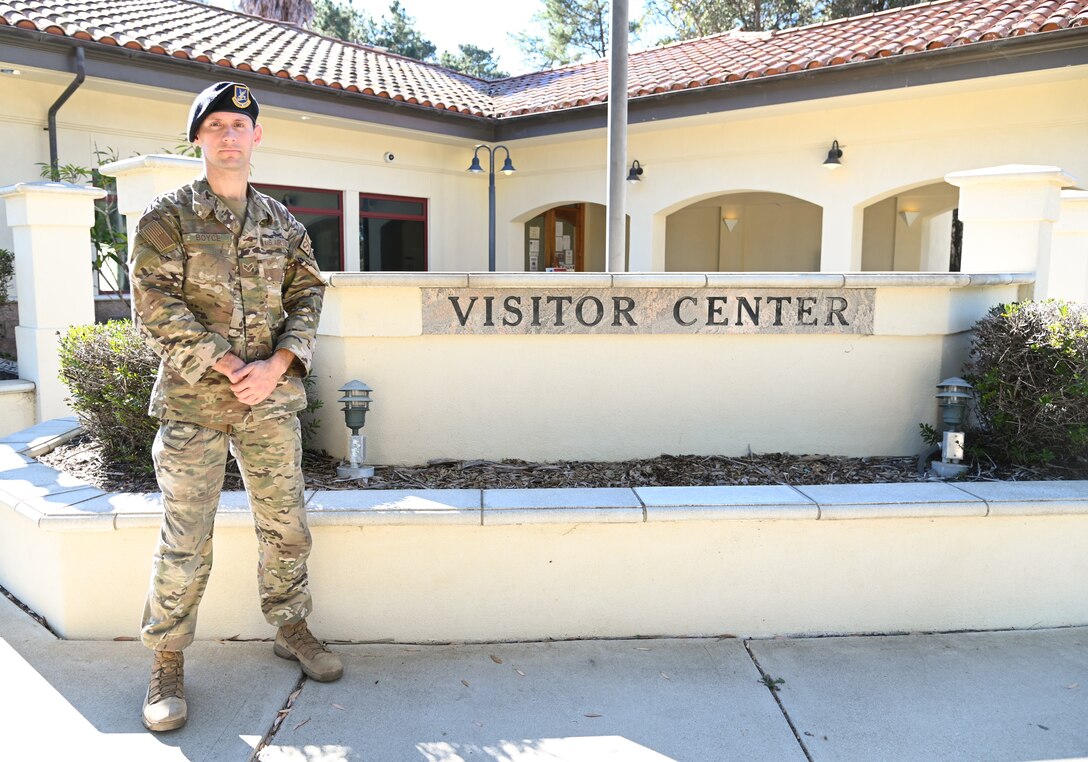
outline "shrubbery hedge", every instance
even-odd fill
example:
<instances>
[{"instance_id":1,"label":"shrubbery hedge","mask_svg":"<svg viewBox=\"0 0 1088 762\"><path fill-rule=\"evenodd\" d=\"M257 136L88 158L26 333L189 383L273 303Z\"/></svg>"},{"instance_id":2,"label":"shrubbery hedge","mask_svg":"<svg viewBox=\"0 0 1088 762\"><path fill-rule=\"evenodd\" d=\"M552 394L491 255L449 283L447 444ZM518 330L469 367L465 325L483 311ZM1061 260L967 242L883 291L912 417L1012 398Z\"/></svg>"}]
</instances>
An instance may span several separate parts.
<instances>
[{"instance_id":1,"label":"shrubbery hedge","mask_svg":"<svg viewBox=\"0 0 1088 762\"><path fill-rule=\"evenodd\" d=\"M60 344L60 376L71 392L70 404L86 431L98 441L107 461L144 473L152 472L151 448L159 423L147 413L159 360L128 320L116 320L101 324L71 327L62 338Z\"/></svg>"},{"instance_id":2,"label":"shrubbery hedge","mask_svg":"<svg viewBox=\"0 0 1088 762\"><path fill-rule=\"evenodd\" d=\"M1072 469L1082 478L1088 477L1088 304L1052 300L1000 305L975 325L971 359L965 369L965 378L976 387L979 430L976 435L976 445L996 461L1005 465L1045 465Z\"/></svg>"},{"instance_id":3,"label":"shrubbery hedge","mask_svg":"<svg viewBox=\"0 0 1088 762\"><path fill-rule=\"evenodd\" d=\"M71 392L70 404L84 428L100 445L107 462L142 473L152 473L151 448L159 426L158 421L147 414L159 360L128 320L116 320L101 324L71 327L60 341L60 376ZM303 441L308 446L320 424L313 414L323 405L316 395L316 386L309 376L304 380L307 393L307 408L301 412Z\"/></svg>"}]
</instances>

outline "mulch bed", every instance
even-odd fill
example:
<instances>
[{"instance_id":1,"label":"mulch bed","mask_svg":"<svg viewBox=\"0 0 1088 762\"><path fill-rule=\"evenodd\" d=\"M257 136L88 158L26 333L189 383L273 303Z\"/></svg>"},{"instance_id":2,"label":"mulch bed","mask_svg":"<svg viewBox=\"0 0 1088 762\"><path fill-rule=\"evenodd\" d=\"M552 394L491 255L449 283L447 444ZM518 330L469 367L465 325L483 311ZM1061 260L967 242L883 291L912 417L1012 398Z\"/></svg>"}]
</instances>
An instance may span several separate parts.
<instances>
[{"instance_id":1,"label":"mulch bed","mask_svg":"<svg viewBox=\"0 0 1088 762\"><path fill-rule=\"evenodd\" d=\"M778 485L855 484L927 481L927 477L919 472L916 457L879 457L857 458L825 455L759 454L737 457L680 455L662 455L654 458L612 462L563 461L551 463L534 463L517 460L494 461L441 459L419 466L378 466L370 482L338 479L336 469L341 461L323 454L305 452L303 467L307 487L322 490L367 489L455 489L611 487L732 485ZM158 491L152 472L137 473L104 462L97 442L85 434L38 459L43 463L111 492L143 492ZM1064 469L1032 469L1021 467L999 467L992 463L973 463L964 479L975 481L1023 481L1049 479L1086 479L1088 474ZM223 487L229 490L244 489L232 460Z\"/></svg>"}]
</instances>

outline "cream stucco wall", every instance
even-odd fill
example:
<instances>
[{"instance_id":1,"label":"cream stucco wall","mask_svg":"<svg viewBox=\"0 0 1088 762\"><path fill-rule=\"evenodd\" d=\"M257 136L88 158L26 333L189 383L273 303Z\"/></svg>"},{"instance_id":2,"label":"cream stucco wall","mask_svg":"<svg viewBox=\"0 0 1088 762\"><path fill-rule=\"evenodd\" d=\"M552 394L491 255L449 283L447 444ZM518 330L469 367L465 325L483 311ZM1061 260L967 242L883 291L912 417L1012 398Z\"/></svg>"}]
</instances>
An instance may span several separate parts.
<instances>
[{"instance_id":1,"label":"cream stucco wall","mask_svg":"<svg viewBox=\"0 0 1088 762\"><path fill-rule=\"evenodd\" d=\"M665 271L667 216L692 204L735 191L780 192L821 208L821 271L862 270L862 225L864 209L875 201L936 182L954 170L1014 163L1053 165L1076 177L1088 177L1088 67L1070 68L835 98L632 125L627 154L645 167L642 182L628 187L632 271ZM478 270L486 268L487 180L464 172L471 157L472 141L349 122L267 108L263 116L267 140L255 158L254 180L344 191L347 267L359 262L353 219L357 192L377 192L429 199L428 245L431 270ZM518 174L497 177L498 269L521 271L524 261L523 222L545 208L571 202L605 203L605 135L603 130L508 141ZM184 125L190 95L91 79L78 89L59 114L60 161L90 165L95 147L116 149L120 158L176 145ZM44 115L70 78L24 68L23 77L0 77L0 96L7 107L0 117L8 158L0 169L0 185L36 178L48 155ZM833 138L845 151L841 170L827 173L821 163ZM0 227L0 246L10 247L10 232ZM393 164L382 160L386 150L397 155Z\"/></svg>"},{"instance_id":2,"label":"cream stucco wall","mask_svg":"<svg viewBox=\"0 0 1088 762\"><path fill-rule=\"evenodd\" d=\"M662 521L643 523L561 523L514 526L329 526L312 513L314 545L308 573L316 607L310 621L327 639L413 642L731 634L738 636L1066 626L1086 622L1086 515L953 518L882 518L839 521L787 520ZM137 636L158 529L152 515L111 531L47 530L0 504L0 581L66 638L106 640ZM260 614L255 573L257 550L247 515L216 521L215 566L201 605L197 638L268 638L273 631Z\"/></svg>"},{"instance_id":3,"label":"cream stucco wall","mask_svg":"<svg viewBox=\"0 0 1088 762\"><path fill-rule=\"evenodd\" d=\"M892 282L876 289L874 335L643 334L423 335L421 313L423 284L406 275L386 284L368 276L344 274L333 278L321 324L314 373L320 398L331 401L345 382L358 377L376 390L366 426L370 463L415 464L439 457L608 460L655 456L662 453L731 454L778 451L864 455L902 455L919 453L918 422L937 423L933 386L943 378L959 374L966 355L969 328L993 304L1018 298L1018 285L952 287L945 281ZM319 446L339 456L345 452L347 435L339 410L327 404L320 414ZM487 283L515 285L511 276L453 276L485 288ZM737 275L734 288L774 285L757 275ZM522 288L542 282L539 276L520 276ZM719 293L705 284L692 294ZM559 275L541 289L556 288Z\"/></svg>"},{"instance_id":4,"label":"cream stucco wall","mask_svg":"<svg viewBox=\"0 0 1088 762\"><path fill-rule=\"evenodd\" d=\"M35 409L35 386L32 382L24 380L0 380L0 437L22 430L31 426L36 422Z\"/></svg>"}]
</instances>

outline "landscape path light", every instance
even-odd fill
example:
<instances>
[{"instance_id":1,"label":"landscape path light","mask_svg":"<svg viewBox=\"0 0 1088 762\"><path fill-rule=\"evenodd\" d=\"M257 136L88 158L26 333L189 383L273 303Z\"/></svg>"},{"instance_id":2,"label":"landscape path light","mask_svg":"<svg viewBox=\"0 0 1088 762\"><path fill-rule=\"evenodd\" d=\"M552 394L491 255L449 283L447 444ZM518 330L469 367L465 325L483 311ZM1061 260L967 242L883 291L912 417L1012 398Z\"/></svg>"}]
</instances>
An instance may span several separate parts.
<instances>
[{"instance_id":1,"label":"landscape path light","mask_svg":"<svg viewBox=\"0 0 1088 762\"><path fill-rule=\"evenodd\" d=\"M964 423L967 411L967 407L973 396L972 392L973 388L968 382L961 378L953 377L938 383L936 398L942 414L942 424L941 461L933 461L932 466L935 473L944 478L960 475L967 471L967 467L961 463L964 457Z\"/></svg>"},{"instance_id":2,"label":"landscape path light","mask_svg":"<svg viewBox=\"0 0 1088 762\"><path fill-rule=\"evenodd\" d=\"M348 464L337 467L338 478L357 479L367 479L373 476L375 471L374 466L363 466L366 456L366 438L360 431L365 423L365 418L372 400L370 393L373 389L360 380L351 380L337 391L345 394L337 401L343 404L342 410L344 414L346 426L351 430Z\"/></svg>"}]
</instances>

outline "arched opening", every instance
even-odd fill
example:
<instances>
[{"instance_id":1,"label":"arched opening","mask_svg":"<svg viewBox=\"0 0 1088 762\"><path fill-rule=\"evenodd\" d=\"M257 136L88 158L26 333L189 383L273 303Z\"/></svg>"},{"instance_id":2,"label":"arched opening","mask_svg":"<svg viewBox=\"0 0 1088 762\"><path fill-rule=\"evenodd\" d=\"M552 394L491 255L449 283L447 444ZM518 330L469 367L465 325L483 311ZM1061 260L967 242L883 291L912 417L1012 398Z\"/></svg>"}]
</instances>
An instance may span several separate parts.
<instances>
[{"instance_id":1,"label":"arched opening","mask_svg":"<svg viewBox=\"0 0 1088 762\"><path fill-rule=\"evenodd\" d=\"M606 238L607 210L604 205L587 202L560 204L544 210L524 222L524 268L526 272L606 272ZM630 220L627 216L627 246L629 258L629 230Z\"/></svg>"},{"instance_id":2,"label":"arched opening","mask_svg":"<svg viewBox=\"0 0 1088 762\"><path fill-rule=\"evenodd\" d=\"M696 202L669 215L666 219L665 270L676 272L721 272L819 271L822 228L822 210L820 206L786 194L753 191L723 194Z\"/></svg>"},{"instance_id":3,"label":"arched opening","mask_svg":"<svg viewBox=\"0 0 1088 762\"><path fill-rule=\"evenodd\" d=\"M959 201L959 189L945 182L936 182L899 192L867 206L864 211L862 253L862 271L948 272L958 270L958 252L961 233L955 217Z\"/></svg>"}]
</instances>

